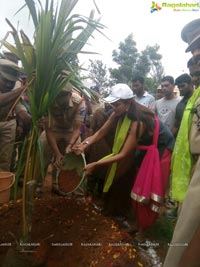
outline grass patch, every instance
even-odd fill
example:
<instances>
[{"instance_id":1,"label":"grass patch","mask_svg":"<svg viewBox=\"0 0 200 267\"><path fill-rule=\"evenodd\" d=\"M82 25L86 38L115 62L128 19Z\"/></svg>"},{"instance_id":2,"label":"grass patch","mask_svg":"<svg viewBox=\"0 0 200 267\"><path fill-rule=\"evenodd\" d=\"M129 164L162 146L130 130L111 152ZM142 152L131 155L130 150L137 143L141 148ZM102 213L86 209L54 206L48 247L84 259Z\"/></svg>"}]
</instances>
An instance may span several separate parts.
<instances>
[{"instance_id":1,"label":"grass patch","mask_svg":"<svg viewBox=\"0 0 200 267\"><path fill-rule=\"evenodd\" d=\"M163 214L162 213L154 225L145 231L145 236L148 236L151 240L155 240L163 242L167 242L167 243L171 241L174 229L176 223L176 219L167 217Z\"/></svg>"}]
</instances>

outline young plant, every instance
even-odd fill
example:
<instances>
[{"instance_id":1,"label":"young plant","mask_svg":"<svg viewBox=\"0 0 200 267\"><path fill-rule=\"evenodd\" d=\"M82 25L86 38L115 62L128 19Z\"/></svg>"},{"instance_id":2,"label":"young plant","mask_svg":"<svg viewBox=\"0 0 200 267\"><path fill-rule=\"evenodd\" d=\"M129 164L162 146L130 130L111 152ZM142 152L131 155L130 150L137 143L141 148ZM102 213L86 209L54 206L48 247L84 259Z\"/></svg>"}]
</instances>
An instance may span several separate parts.
<instances>
[{"instance_id":1,"label":"young plant","mask_svg":"<svg viewBox=\"0 0 200 267\"><path fill-rule=\"evenodd\" d=\"M27 153L26 157L23 186L23 240L27 240L29 234L31 230L30 220L26 217L32 213L27 209L32 208L32 204L27 206L27 202L32 203L33 195L27 195L27 183L33 180L34 167L36 156L39 153L41 159L42 173L44 178L43 149L39 140L40 132L38 125L38 121L44 117L47 113L49 108L58 94L63 89L67 82L70 82L81 91L85 88L77 75L77 69L73 69L72 63L76 58L94 31L101 31L104 27L98 20L94 19L94 11L91 12L88 18L77 14L71 14L78 1L79 0L61 0L60 4L55 5L54 0L46 0L44 5L38 0L25 0L25 4L22 8L26 7L29 11L34 25L34 34L32 42L22 29L19 33L7 18L6 20L12 30L12 35L14 39L14 45L4 39L0 42L11 52L17 56L21 62L22 66L21 70L27 77L25 88L28 94L31 115L32 117L32 124L28 139L27 148L21 150ZM67 70L69 74L63 79L62 73Z\"/></svg>"}]
</instances>

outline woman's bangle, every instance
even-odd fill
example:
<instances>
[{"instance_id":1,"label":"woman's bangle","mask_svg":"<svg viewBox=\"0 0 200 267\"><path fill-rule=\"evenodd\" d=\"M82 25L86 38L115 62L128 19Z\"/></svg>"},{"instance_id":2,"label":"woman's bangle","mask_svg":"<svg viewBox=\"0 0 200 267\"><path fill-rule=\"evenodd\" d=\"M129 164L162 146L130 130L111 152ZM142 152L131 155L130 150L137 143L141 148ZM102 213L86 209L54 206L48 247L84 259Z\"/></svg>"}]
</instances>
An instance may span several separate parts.
<instances>
[{"instance_id":1,"label":"woman's bangle","mask_svg":"<svg viewBox=\"0 0 200 267\"><path fill-rule=\"evenodd\" d=\"M90 144L88 140L86 140L82 143L85 144L89 145Z\"/></svg>"}]
</instances>

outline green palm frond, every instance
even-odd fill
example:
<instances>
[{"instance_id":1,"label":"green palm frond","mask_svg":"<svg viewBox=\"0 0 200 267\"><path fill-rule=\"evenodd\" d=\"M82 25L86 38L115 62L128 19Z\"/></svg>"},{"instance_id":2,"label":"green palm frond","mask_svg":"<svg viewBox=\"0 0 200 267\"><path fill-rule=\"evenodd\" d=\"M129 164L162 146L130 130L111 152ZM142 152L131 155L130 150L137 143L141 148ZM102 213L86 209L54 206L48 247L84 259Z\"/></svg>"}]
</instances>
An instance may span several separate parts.
<instances>
[{"instance_id":1,"label":"green palm frond","mask_svg":"<svg viewBox=\"0 0 200 267\"><path fill-rule=\"evenodd\" d=\"M22 8L26 7L27 6L28 8L32 19L35 27L37 27L38 22L38 18L37 13L35 2L34 0L25 0L25 4Z\"/></svg>"},{"instance_id":2,"label":"green palm frond","mask_svg":"<svg viewBox=\"0 0 200 267\"><path fill-rule=\"evenodd\" d=\"M44 7L40 0L24 0L25 4L18 12L27 7L35 28L32 42L22 29L19 33L8 19L6 20L12 30L12 34L15 44L14 46L5 40L1 40L3 45L20 59L22 66L21 71L26 74L27 78L26 87L28 94L30 106L30 110L32 117L32 125L30 133L27 151L27 157L25 169L23 195L24 202L27 198L25 189L27 181L33 179L36 154L39 153L42 167L43 166L42 153L42 149L39 137L38 120L47 113L55 98L64 87L67 82L71 82L79 91L83 93L88 89L84 87L80 78L77 74L80 67L74 68L71 63L81 51L92 35L96 31L101 32L104 28L99 19L94 19L94 11L92 10L88 18L77 14L71 14L79 0L61 0L60 4L55 4L54 0L46 0ZM26 205L23 205L23 234L26 239L27 233ZM61 75L64 70L68 70L69 74L64 80Z\"/></svg>"}]
</instances>

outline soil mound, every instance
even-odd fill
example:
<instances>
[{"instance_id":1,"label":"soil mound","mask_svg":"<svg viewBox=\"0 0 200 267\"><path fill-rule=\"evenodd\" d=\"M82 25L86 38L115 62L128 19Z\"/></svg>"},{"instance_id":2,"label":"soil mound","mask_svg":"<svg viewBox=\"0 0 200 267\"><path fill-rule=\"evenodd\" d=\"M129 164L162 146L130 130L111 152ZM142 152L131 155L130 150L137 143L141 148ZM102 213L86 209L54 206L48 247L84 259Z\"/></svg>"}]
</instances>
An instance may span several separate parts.
<instances>
[{"instance_id":1,"label":"soil mound","mask_svg":"<svg viewBox=\"0 0 200 267\"><path fill-rule=\"evenodd\" d=\"M32 220L32 232L29 244L20 242L20 234L22 227L22 204L19 200L0 207L0 266L11 266L20 267L24 266L65 267L122 267L149 266L145 259L143 259L138 250L131 242L131 237L126 233L120 230L115 222L110 218L104 216L90 205L67 197L51 197L44 199L36 199L34 202L34 210Z\"/></svg>"}]
</instances>

